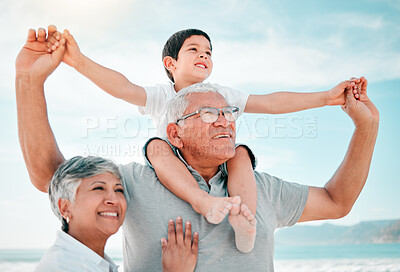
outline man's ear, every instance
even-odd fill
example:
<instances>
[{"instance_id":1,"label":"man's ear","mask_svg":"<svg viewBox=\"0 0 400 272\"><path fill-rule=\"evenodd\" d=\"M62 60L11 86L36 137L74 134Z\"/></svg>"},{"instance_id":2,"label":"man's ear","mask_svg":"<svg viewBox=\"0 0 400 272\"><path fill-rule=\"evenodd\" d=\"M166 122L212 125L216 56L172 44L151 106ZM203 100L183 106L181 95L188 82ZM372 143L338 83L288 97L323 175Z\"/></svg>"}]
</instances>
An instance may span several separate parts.
<instances>
[{"instance_id":1,"label":"man's ear","mask_svg":"<svg viewBox=\"0 0 400 272\"><path fill-rule=\"evenodd\" d=\"M165 68L170 72L174 71L176 68L175 66L176 60L174 59L170 56L166 56L165 58L164 56L163 63Z\"/></svg>"},{"instance_id":2,"label":"man's ear","mask_svg":"<svg viewBox=\"0 0 400 272\"><path fill-rule=\"evenodd\" d=\"M179 131L180 129L179 125L178 125L174 123L169 123L167 126L167 136L170 143L174 146L178 148L182 148L183 147L183 143L179 135Z\"/></svg>"},{"instance_id":3,"label":"man's ear","mask_svg":"<svg viewBox=\"0 0 400 272\"><path fill-rule=\"evenodd\" d=\"M71 220L72 216L70 209L70 206L71 202L69 200L63 199L60 198L58 201L58 207L60 212L62 216L62 217L66 219L68 216Z\"/></svg>"}]
</instances>

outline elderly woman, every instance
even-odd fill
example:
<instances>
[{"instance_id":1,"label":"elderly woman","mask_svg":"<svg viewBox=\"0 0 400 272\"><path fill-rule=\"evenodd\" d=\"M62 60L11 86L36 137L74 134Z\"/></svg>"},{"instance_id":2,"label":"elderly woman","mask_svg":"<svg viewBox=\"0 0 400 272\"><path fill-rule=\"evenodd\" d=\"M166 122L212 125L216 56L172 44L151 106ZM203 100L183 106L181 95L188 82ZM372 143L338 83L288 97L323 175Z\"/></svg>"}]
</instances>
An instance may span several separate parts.
<instances>
[{"instance_id":1,"label":"elderly woman","mask_svg":"<svg viewBox=\"0 0 400 272\"><path fill-rule=\"evenodd\" d=\"M123 222L127 205L124 195L124 190L120 180L120 174L117 166L111 161L98 157L82 157L78 156L64 162L55 173L48 189L52 210L62 222L62 231L58 231L54 245L47 250L35 271L97 271L114 272L119 268L104 252L107 239L118 231ZM162 238L162 262L164 271L189 271L193 271L197 261L198 233L194 235L193 244L187 241L186 246L178 246L191 235L190 222L186 222L186 236L183 235L182 218L177 218L177 229L176 234L173 220L169 221L168 241Z\"/></svg>"}]
</instances>

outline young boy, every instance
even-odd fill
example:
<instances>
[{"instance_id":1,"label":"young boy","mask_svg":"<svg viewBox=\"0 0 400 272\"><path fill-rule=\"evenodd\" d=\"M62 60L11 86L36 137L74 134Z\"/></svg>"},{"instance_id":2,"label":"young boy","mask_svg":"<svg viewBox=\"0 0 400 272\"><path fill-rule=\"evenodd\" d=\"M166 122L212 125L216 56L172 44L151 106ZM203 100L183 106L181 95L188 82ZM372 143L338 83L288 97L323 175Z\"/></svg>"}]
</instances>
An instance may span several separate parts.
<instances>
[{"instance_id":1,"label":"young boy","mask_svg":"<svg viewBox=\"0 0 400 272\"><path fill-rule=\"evenodd\" d=\"M172 83L167 85L159 85L152 87L142 87L134 84L121 74L97 64L82 54L75 40L67 29L63 34L67 42L63 61L91 80L102 89L113 96L138 106L141 113L151 115L160 136L166 136L166 102L182 89L196 83L202 82L210 76L213 66L211 40L205 32L195 29L186 29L172 35L165 44L162 55L164 67ZM234 215L241 216L240 221L230 218L230 222L235 232L235 240L237 248L242 252L249 252L253 249L256 233L256 221L255 217L257 202L257 193L252 163L252 154L245 146L238 146L235 156L227 162L227 169L229 174L227 184L230 197L215 197L200 189L197 183L185 166L175 155L167 143L159 139L155 139L148 144L146 152L147 157L154 168L159 179L166 188L185 201L191 204L194 210L204 216L210 223L219 224L232 209L230 216ZM357 87L356 83L360 83L362 79L353 79L339 84L329 91L310 93L278 92L264 95L248 95L233 89L216 85L221 94L225 97L229 105L237 106L241 112L279 114L292 112L329 105L343 105L345 101L344 90L349 87ZM49 38L49 51L57 49L62 34L58 32L54 36ZM244 203L237 210L239 202Z\"/></svg>"}]
</instances>

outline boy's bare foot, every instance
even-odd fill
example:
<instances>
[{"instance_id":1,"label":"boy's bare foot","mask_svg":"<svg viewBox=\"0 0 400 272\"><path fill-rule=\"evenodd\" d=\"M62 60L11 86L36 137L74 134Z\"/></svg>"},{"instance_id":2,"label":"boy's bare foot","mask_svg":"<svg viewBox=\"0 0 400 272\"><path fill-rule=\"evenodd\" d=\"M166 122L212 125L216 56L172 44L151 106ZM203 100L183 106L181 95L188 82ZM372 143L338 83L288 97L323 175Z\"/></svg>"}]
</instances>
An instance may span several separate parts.
<instances>
[{"instance_id":1,"label":"boy's bare foot","mask_svg":"<svg viewBox=\"0 0 400 272\"><path fill-rule=\"evenodd\" d=\"M235 234L235 241L237 249L243 253L248 253L253 249L256 235L256 229L257 221L254 216L246 205L242 204L240 208L234 207L230 210L229 221L234 230Z\"/></svg>"},{"instance_id":2,"label":"boy's bare foot","mask_svg":"<svg viewBox=\"0 0 400 272\"><path fill-rule=\"evenodd\" d=\"M220 224L229 213L235 203L240 203L240 197L216 197L208 195L207 199L203 201L199 206L197 210L196 207L193 207L197 212L203 215L209 223L214 224Z\"/></svg>"}]
</instances>

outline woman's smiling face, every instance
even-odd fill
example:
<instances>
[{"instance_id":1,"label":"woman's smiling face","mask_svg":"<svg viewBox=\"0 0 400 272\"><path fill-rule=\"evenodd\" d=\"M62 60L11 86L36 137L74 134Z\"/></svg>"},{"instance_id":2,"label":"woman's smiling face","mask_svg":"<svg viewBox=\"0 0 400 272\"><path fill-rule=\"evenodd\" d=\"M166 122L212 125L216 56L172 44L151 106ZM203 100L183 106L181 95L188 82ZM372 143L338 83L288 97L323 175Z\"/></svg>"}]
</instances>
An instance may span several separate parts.
<instances>
[{"instance_id":1,"label":"woman's smiling face","mask_svg":"<svg viewBox=\"0 0 400 272\"><path fill-rule=\"evenodd\" d=\"M102 237L107 239L108 237L117 232L119 228L122 224L124 219L127 205L124 195L124 190L121 181L111 173L104 173L88 178L84 178L77 190L74 202L68 204L68 210L70 214L69 230L69 234L80 240L78 237L83 235L87 238L93 237L93 239Z\"/></svg>"}]
</instances>

